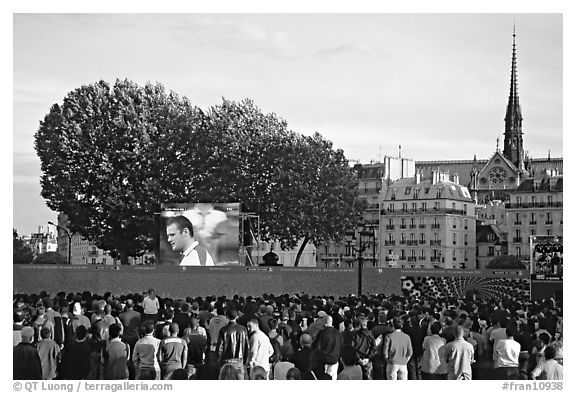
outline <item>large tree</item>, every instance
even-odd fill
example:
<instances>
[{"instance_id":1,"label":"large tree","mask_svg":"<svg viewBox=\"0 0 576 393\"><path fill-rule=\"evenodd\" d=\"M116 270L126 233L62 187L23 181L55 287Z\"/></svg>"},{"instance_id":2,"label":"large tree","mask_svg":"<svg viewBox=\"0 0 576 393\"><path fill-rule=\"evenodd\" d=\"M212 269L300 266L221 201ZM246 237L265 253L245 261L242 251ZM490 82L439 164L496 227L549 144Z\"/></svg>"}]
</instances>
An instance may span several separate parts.
<instances>
[{"instance_id":1,"label":"large tree","mask_svg":"<svg viewBox=\"0 0 576 393\"><path fill-rule=\"evenodd\" d=\"M13 229L13 264L32 264L34 257L34 255L30 247L26 245L20 237L15 229Z\"/></svg>"},{"instance_id":2,"label":"large tree","mask_svg":"<svg viewBox=\"0 0 576 393\"><path fill-rule=\"evenodd\" d=\"M355 179L341 150L334 150L331 143L317 134L307 137L288 130L286 122L273 114L264 114L249 99L239 103L226 100L204 112L190 104L187 99L165 91L161 85L139 86L127 80L117 82L111 87L105 82L80 87L67 95L62 105L54 105L41 124L36 136L36 149L42 164L42 193L51 209L65 212L70 220L70 229L94 240L103 249L117 251L124 263L129 255L136 255L157 245L157 227L153 219L162 202L187 202L198 201L221 202L240 201L244 211L259 213L261 221L261 236L268 240L280 240L283 247L294 247L300 239L316 242L340 237L346 228L352 227L360 207L355 194Z\"/></svg>"}]
</instances>

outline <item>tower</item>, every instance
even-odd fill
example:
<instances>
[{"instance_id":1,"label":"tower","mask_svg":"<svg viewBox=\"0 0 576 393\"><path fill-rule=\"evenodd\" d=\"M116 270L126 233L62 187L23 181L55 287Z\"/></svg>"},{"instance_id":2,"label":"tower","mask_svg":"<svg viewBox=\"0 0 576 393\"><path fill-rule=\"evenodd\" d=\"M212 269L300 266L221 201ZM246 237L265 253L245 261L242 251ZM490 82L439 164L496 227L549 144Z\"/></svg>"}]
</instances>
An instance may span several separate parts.
<instances>
[{"instance_id":1,"label":"tower","mask_svg":"<svg viewBox=\"0 0 576 393\"><path fill-rule=\"evenodd\" d=\"M510 88L505 120L504 144L503 155L511 161L519 170L523 170L524 162L524 158L522 124L522 116L519 102L517 74L516 51L516 36L514 27L513 37L512 60Z\"/></svg>"}]
</instances>

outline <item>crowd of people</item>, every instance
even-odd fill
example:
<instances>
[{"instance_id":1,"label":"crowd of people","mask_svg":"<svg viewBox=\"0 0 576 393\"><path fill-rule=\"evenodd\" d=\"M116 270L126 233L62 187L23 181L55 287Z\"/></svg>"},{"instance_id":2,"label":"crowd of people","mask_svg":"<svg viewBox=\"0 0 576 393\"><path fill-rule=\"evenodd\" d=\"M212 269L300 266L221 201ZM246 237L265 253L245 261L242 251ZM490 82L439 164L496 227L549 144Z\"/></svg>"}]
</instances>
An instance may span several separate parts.
<instances>
[{"instance_id":1,"label":"crowd of people","mask_svg":"<svg viewBox=\"0 0 576 393\"><path fill-rule=\"evenodd\" d=\"M159 298L152 288L145 293L124 295L82 293L34 294L15 294L13 298L13 379L141 379L215 380L220 379L313 380L522 379L562 380L563 376L562 304L553 299L533 300L458 299L454 298L421 299L394 295L366 295L359 297L312 296L305 294L219 297L215 296L179 299Z\"/></svg>"}]
</instances>

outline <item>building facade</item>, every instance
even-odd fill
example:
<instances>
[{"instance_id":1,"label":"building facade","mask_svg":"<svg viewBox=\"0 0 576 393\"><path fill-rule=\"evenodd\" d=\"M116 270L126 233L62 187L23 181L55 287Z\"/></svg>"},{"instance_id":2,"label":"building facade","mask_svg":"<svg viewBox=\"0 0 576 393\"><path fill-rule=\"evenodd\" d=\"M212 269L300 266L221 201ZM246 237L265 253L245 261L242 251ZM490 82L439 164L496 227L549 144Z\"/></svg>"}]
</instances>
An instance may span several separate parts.
<instances>
[{"instance_id":1,"label":"building facade","mask_svg":"<svg viewBox=\"0 0 576 393\"><path fill-rule=\"evenodd\" d=\"M531 253L530 244L530 238L536 236L563 237L563 176L554 171L545 171L537 176L525 179L517 189L511 193L510 200L506 205L508 220L507 229L510 255L514 255L528 265Z\"/></svg>"},{"instance_id":2,"label":"building facade","mask_svg":"<svg viewBox=\"0 0 576 393\"><path fill-rule=\"evenodd\" d=\"M380 238L380 251L387 267L412 268L472 269L476 267L476 248L475 229L476 221L473 201L467 188L459 184L457 176L450 178L446 173L432 172L432 178L423 180L419 172L412 177L398 180L383 189L381 195Z\"/></svg>"}]
</instances>

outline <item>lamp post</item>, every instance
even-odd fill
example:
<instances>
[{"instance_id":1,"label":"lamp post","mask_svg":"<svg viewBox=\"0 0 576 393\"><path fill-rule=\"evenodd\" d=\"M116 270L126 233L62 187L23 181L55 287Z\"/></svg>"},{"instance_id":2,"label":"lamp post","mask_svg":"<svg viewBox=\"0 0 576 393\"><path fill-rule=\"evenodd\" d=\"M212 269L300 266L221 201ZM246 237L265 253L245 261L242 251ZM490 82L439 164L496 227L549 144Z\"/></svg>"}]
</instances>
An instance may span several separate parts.
<instances>
[{"instance_id":1,"label":"lamp post","mask_svg":"<svg viewBox=\"0 0 576 393\"><path fill-rule=\"evenodd\" d=\"M358 297L361 297L362 293L362 278L363 262L363 258L362 253L367 249L370 244L370 237L375 236L374 229L373 227L371 232L366 227L366 222L364 218L360 216L360 221L358 225L360 229L359 234L359 239L358 248L354 247L353 248L358 254L358 270L357 268L358 276ZM373 262L375 257L373 256Z\"/></svg>"},{"instance_id":2,"label":"lamp post","mask_svg":"<svg viewBox=\"0 0 576 393\"><path fill-rule=\"evenodd\" d=\"M68 264L71 264L71 248L72 236L68 230L69 229L60 226L50 221L48 221L48 224L53 225L62 230L66 233L69 239L68 246Z\"/></svg>"}]
</instances>

